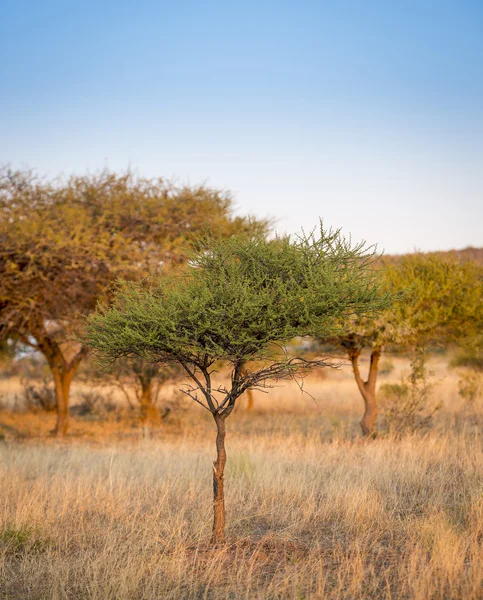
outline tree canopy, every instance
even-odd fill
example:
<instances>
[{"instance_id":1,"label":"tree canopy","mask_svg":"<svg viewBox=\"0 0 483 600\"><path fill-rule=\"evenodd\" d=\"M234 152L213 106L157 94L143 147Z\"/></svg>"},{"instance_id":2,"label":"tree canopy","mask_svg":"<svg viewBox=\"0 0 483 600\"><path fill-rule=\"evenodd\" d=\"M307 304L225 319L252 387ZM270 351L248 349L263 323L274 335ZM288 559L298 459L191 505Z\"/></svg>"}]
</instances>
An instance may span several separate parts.
<instances>
[{"instance_id":1,"label":"tree canopy","mask_svg":"<svg viewBox=\"0 0 483 600\"><path fill-rule=\"evenodd\" d=\"M268 240L259 236L235 236L221 240L203 240L186 267L161 277L153 282L121 283L112 305L99 311L88 320L89 342L106 356L112 358L134 354L161 362L175 360L200 365L209 360L250 361L265 359L273 348L273 342L286 343L296 336L319 335L332 335L342 331L349 317L375 314L379 308L387 303L377 284L377 273L370 269L371 254L367 255L363 246L353 248L336 232L322 230L320 237L310 235L291 242L289 236Z\"/></svg>"},{"instance_id":2,"label":"tree canopy","mask_svg":"<svg viewBox=\"0 0 483 600\"><path fill-rule=\"evenodd\" d=\"M179 363L192 381L182 389L188 396L212 413L217 427L217 459L214 464L214 508L213 543L224 541L224 507L223 474L226 457L224 445L226 419L231 413L238 398L248 389L263 386L267 381L304 375L312 366L326 366L328 361L289 356L283 350L284 345L296 336L331 336L342 333L350 318L374 315L390 301L378 282L378 273L370 268L373 255L362 245L351 246L337 231L326 231L321 227L320 234L305 235L292 242L288 236L269 240L262 236L237 235L226 239L204 239L185 266L150 282L121 283L110 306L102 307L87 319L87 335L90 345L110 361L121 357L134 356L161 363ZM215 365L221 359L231 366L231 382L229 386L214 383Z\"/></svg>"},{"instance_id":3,"label":"tree canopy","mask_svg":"<svg viewBox=\"0 0 483 600\"><path fill-rule=\"evenodd\" d=\"M476 261L435 254L416 253L411 255L382 259L376 267L382 269L384 281L395 297L395 301L387 310L383 311L374 319L355 319L349 333L339 337L339 342L347 351L353 366L355 378L365 402L365 412L361 425L364 434L370 434L374 426L377 410L375 392L379 357L383 346L390 345L411 348L445 344L464 344L478 334L483 324L483 266ZM367 380L363 381L359 371L358 359L364 347L371 348L371 361Z\"/></svg>"},{"instance_id":4,"label":"tree canopy","mask_svg":"<svg viewBox=\"0 0 483 600\"><path fill-rule=\"evenodd\" d=\"M98 301L107 297L116 278L122 276L129 279L145 276L160 269L168 270L185 259L188 245L209 227L215 235L228 236L237 231L257 231L264 234L269 222L234 216L232 198L225 193L202 186L177 186L161 179L150 180L138 177L131 173L120 175L106 171L96 174L49 181L37 177L29 171L17 172L4 168L0 174L0 334L3 338L16 337L40 350L45 356L52 370L58 394L59 418L57 429L61 433L67 429L67 409L70 381L85 352L79 345L68 341L68 337L82 322L79 317L90 312Z\"/></svg>"}]
</instances>

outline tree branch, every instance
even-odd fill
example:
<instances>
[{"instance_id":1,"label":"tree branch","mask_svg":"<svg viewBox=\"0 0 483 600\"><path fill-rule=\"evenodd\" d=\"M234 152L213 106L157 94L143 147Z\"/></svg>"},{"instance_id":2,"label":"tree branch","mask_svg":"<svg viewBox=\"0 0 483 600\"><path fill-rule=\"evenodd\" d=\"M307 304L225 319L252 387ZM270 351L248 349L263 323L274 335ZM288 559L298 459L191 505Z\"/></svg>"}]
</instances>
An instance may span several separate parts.
<instances>
[{"instance_id":1,"label":"tree branch","mask_svg":"<svg viewBox=\"0 0 483 600\"><path fill-rule=\"evenodd\" d=\"M84 357L86 357L88 353L88 348L84 345L79 351L66 366L66 371L70 372L69 371L77 369L77 368Z\"/></svg>"},{"instance_id":2,"label":"tree branch","mask_svg":"<svg viewBox=\"0 0 483 600\"><path fill-rule=\"evenodd\" d=\"M361 351L357 349L350 348L348 351L348 355L352 365L354 376L360 392L364 395L366 391L366 382L362 378L359 367L358 360L360 356Z\"/></svg>"},{"instance_id":3,"label":"tree branch","mask_svg":"<svg viewBox=\"0 0 483 600\"><path fill-rule=\"evenodd\" d=\"M182 366L188 374L195 382L197 385L197 389L199 389L204 395L208 404L208 407L202 405L209 410L214 414L218 411L214 404L210 393L209 395L199 380L196 376L195 372L190 370L186 363L184 361L180 361ZM199 399L195 400L200 403Z\"/></svg>"},{"instance_id":4,"label":"tree branch","mask_svg":"<svg viewBox=\"0 0 483 600\"><path fill-rule=\"evenodd\" d=\"M213 412L204 404L198 399L197 395L193 395L192 391L190 390L185 390L181 388L180 387L180 392L186 395L191 399L193 400L201 406L206 410L210 412Z\"/></svg>"},{"instance_id":5,"label":"tree branch","mask_svg":"<svg viewBox=\"0 0 483 600\"><path fill-rule=\"evenodd\" d=\"M377 382L378 365L381 353L381 347L374 347L371 353L369 372L367 383L371 390L375 392L376 380Z\"/></svg>"}]
</instances>

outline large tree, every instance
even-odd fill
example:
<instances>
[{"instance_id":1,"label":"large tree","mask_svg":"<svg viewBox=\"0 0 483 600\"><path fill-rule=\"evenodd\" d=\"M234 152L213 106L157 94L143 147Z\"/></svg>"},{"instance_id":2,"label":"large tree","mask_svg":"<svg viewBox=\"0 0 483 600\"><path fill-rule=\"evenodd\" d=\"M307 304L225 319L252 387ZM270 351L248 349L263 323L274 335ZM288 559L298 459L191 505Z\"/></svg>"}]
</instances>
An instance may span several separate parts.
<instances>
[{"instance_id":1,"label":"large tree","mask_svg":"<svg viewBox=\"0 0 483 600\"><path fill-rule=\"evenodd\" d=\"M36 177L29 171L18 172L5 168L0 171L0 338L16 338L42 352L48 362L54 380L57 400L56 434L64 435L68 427L69 392L72 379L86 351L82 345L71 341L72 333L80 323L79 317L90 312L97 302L108 295L113 281L121 275L126 278L145 276L162 268L167 270L185 259L187 246L209 226L219 236L228 236L239 230L267 231L267 222L234 216L232 198L227 194L204 187L177 186L160 179L150 180L137 177L130 173L119 175L105 171L98 174L48 181Z\"/></svg>"},{"instance_id":2,"label":"large tree","mask_svg":"<svg viewBox=\"0 0 483 600\"><path fill-rule=\"evenodd\" d=\"M436 254L415 253L401 257L383 259L375 268L383 268L383 276L387 286L394 294L395 302L375 319L355 319L349 333L339 337L338 342L346 351L351 362L356 383L363 398L365 410L360 425L364 436L374 435L377 412L377 398L376 389L379 360L384 347L388 345L411 349L434 344L457 344L475 336L483 328L483 266L475 261ZM360 371L359 358L365 347L370 349L370 360L367 379L365 381Z\"/></svg>"},{"instance_id":3,"label":"large tree","mask_svg":"<svg viewBox=\"0 0 483 600\"><path fill-rule=\"evenodd\" d=\"M160 363L180 364L191 382L183 388L184 393L212 414L216 427L216 459L213 464L214 513L212 544L222 544L225 537L224 471L227 457L225 448L226 420L233 410L239 397L248 390L263 387L268 381L303 376L311 367L329 364L324 360L309 360L287 354L283 347L296 336L332 335L343 330L346 320L354 316L372 315L388 301L380 291L376 279L377 273L370 269L370 258L362 245L353 247L336 232L326 232L321 228L320 236L311 235L292 242L286 237L268 241L264 237L235 236L226 240L212 240L202 246L186 267L161 278L152 287L143 283L127 284L119 289L112 304L90 317L87 324L88 339L92 347L109 361L126 356L137 356ZM214 364L224 360L231 368L230 384L216 382Z\"/></svg>"}]
</instances>

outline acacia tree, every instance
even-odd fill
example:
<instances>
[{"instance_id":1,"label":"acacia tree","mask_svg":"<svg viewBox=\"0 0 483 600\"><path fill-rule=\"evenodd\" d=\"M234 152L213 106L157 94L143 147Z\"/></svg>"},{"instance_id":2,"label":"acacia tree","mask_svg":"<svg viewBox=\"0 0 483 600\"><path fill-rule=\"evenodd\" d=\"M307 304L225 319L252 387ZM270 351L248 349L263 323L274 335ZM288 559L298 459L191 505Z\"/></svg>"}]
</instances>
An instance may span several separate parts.
<instances>
[{"instance_id":1,"label":"acacia tree","mask_svg":"<svg viewBox=\"0 0 483 600\"><path fill-rule=\"evenodd\" d=\"M122 392L131 409L138 408L140 424L143 430L143 435L147 437L150 431L150 423L159 413L156 405L161 389L165 384L179 381L185 373L179 365L160 365L136 356L131 358L118 359L111 365L108 371L100 367L95 360L93 365L88 363L81 374L82 378L92 381L97 385L104 386L115 386ZM168 407L164 412L163 418L172 410Z\"/></svg>"},{"instance_id":2,"label":"acacia tree","mask_svg":"<svg viewBox=\"0 0 483 600\"><path fill-rule=\"evenodd\" d=\"M227 456L225 448L226 420L233 410L239 397L248 390L266 386L269 381L304 376L312 367L330 364L325 360L310 360L276 351L296 336L331 334L341 331L347 319L355 315L372 315L388 301L376 282L377 273L370 269L371 255L361 244L353 247L336 231L325 232L321 227L320 236L304 236L292 243L288 237L268 241L261 237L234 236L228 239L207 241L185 268L160 278L151 288L144 284L125 284L118 290L110 307L102 308L86 321L89 344L108 361L132 355L161 363L178 363L185 370L189 382L181 389L187 396L211 413L216 426L216 459L213 464L214 519L211 542L215 545L225 543L224 473ZM230 364L231 378L228 386L215 382L213 365L220 360Z\"/></svg>"},{"instance_id":3,"label":"acacia tree","mask_svg":"<svg viewBox=\"0 0 483 600\"><path fill-rule=\"evenodd\" d=\"M349 333L338 338L338 342L346 351L351 362L356 383L364 401L365 410L360 424L364 436L374 435L377 412L377 400L376 389L379 360L384 346L393 345L414 350L432 344L462 343L482 329L483 321L483 266L472 260L459 260L455 257L416 253L396 259L386 259L377 266L384 267L383 276L388 288L394 294L395 302L375 319L356 319ZM359 358L364 348L370 348L370 361L367 380L363 379L359 366Z\"/></svg>"},{"instance_id":4,"label":"acacia tree","mask_svg":"<svg viewBox=\"0 0 483 600\"><path fill-rule=\"evenodd\" d=\"M119 175L106 171L96 174L62 180L46 181L38 178L28 171L16 172L4 167L0 172L0 338L16 338L38 350L45 356L54 379L57 401L56 435L64 435L68 428L70 384L86 352L85 347L69 338L82 322L78 315L90 313L97 301L107 297L115 279L121 275L128 279L177 264L185 259L187 245L210 225L221 236L250 229L266 232L268 222L233 216L231 196L205 187L175 186L161 179L151 180L136 177L131 173Z\"/></svg>"}]
</instances>

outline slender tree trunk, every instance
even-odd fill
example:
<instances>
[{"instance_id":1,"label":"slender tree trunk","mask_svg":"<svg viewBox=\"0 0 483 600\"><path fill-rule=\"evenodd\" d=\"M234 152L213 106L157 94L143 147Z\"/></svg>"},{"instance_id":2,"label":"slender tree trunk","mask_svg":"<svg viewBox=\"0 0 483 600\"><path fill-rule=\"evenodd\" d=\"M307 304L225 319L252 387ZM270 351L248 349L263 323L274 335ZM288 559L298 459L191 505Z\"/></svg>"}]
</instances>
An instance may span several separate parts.
<instances>
[{"instance_id":1,"label":"slender tree trunk","mask_svg":"<svg viewBox=\"0 0 483 600\"><path fill-rule=\"evenodd\" d=\"M64 383L62 375L62 367L52 364L51 369L54 381L56 400L56 405L57 417L54 435L58 437L63 436L67 433L69 422L68 405L65 401L64 388Z\"/></svg>"},{"instance_id":2,"label":"slender tree trunk","mask_svg":"<svg viewBox=\"0 0 483 600\"><path fill-rule=\"evenodd\" d=\"M375 393L370 392L366 392L364 396L363 395L364 400L365 408L364 414L360 422L361 429L364 436L368 436L375 435L375 423L377 415L377 399Z\"/></svg>"},{"instance_id":3,"label":"slender tree trunk","mask_svg":"<svg viewBox=\"0 0 483 600\"><path fill-rule=\"evenodd\" d=\"M216 446L217 452L217 457L213 464L213 504L214 516L211 543L216 546L225 544L225 513L224 490L224 471L226 462L225 437L226 433L225 422L225 416L215 414L214 417L217 428Z\"/></svg>"},{"instance_id":4,"label":"slender tree trunk","mask_svg":"<svg viewBox=\"0 0 483 600\"><path fill-rule=\"evenodd\" d=\"M247 407L247 411L250 412L253 410L254 402L253 395L253 391L250 389L249 388L246 392L248 403Z\"/></svg>"},{"instance_id":5,"label":"slender tree trunk","mask_svg":"<svg viewBox=\"0 0 483 600\"><path fill-rule=\"evenodd\" d=\"M143 430L143 437L150 438L150 426L149 422L153 415L152 381L153 380L146 381L142 380L141 383L140 410L141 414L141 422Z\"/></svg>"},{"instance_id":6,"label":"slender tree trunk","mask_svg":"<svg viewBox=\"0 0 483 600\"><path fill-rule=\"evenodd\" d=\"M364 414L360 423L361 429L364 436L375 436L375 423L377 415L377 404L376 387L379 358L380 360L381 349L377 347L372 350L371 354L368 378L365 382L361 377L358 362L360 354L360 350L352 350L349 354L351 361L355 378L360 392L363 398L365 409Z\"/></svg>"},{"instance_id":7,"label":"slender tree trunk","mask_svg":"<svg viewBox=\"0 0 483 600\"><path fill-rule=\"evenodd\" d=\"M73 368L65 370L62 365L53 364L51 368L53 376L56 396L56 401L57 419L54 432L57 437L65 436L69 427L69 399L71 382L77 368Z\"/></svg>"}]
</instances>

